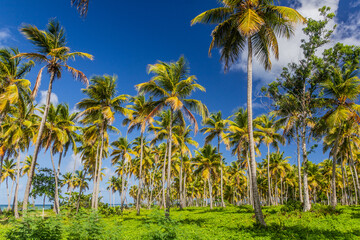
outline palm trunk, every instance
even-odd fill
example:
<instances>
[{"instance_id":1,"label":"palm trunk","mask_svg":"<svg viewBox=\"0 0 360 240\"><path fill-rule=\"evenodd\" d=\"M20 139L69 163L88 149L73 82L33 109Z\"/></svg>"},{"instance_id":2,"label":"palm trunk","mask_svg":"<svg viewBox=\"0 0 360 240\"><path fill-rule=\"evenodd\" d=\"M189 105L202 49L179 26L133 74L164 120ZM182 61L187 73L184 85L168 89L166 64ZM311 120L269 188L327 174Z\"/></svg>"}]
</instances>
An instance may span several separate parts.
<instances>
[{"instance_id":1,"label":"palm trunk","mask_svg":"<svg viewBox=\"0 0 360 240\"><path fill-rule=\"evenodd\" d=\"M267 160L268 160L267 163L267 170L268 186L268 205L272 205L271 187L270 172L270 145L267 146L268 153Z\"/></svg>"},{"instance_id":2,"label":"palm trunk","mask_svg":"<svg viewBox=\"0 0 360 240\"><path fill-rule=\"evenodd\" d=\"M248 121L249 144L250 150L250 156L251 162L250 160L251 177L253 197L254 209L257 222L261 224L262 226L266 226L261 208L260 200L258 191L257 182L256 171L255 150L254 148L255 146L253 134L252 103L252 47L251 36L248 39L248 62L247 66L248 76L247 83L248 81L247 92L247 99Z\"/></svg>"},{"instance_id":3,"label":"palm trunk","mask_svg":"<svg viewBox=\"0 0 360 240\"><path fill-rule=\"evenodd\" d=\"M123 214L124 201L125 191L125 184L126 180L124 179L125 177L125 170L128 164L127 161L125 165L125 160L123 156L124 167L122 173L122 175L121 180L122 178L121 194L120 199L121 197L121 214Z\"/></svg>"},{"instance_id":4,"label":"palm trunk","mask_svg":"<svg viewBox=\"0 0 360 240\"><path fill-rule=\"evenodd\" d=\"M307 174L308 176L307 169L307 160L306 141L306 128L305 117L303 120L303 128L301 137L302 143L303 162L302 164L304 168L303 172L303 176L304 180L303 179L304 197L304 206L303 211L305 212L310 210L311 208L311 206L309 192Z\"/></svg>"},{"instance_id":5,"label":"palm trunk","mask_svg":"<svg viewBox=\"0 0 360 240\"><path fill-rule=\"evenodd\" d=\"M183 170L183 161L182 152L180 158L181 159L180 170L179 183L180 203L180 210L182 210L184 206L183 205L183 194L182 189L183 191L182 186L182 178L183 172L182 174Z\"/></svg>"},{"instance_id":6,"label":"palm trunk","mask_svg":"<svg viewBox=\"0 0 360 240\"><path fill-rule=\"evenodd\" d=\"M300 200L303 204L303 194L302 187L301 172L300 155L300 144L299 129L300 128L296 127L296 133L297 149L297 156L298 172L298 177L299 193Z\"/></svg>"},{"instance_id":7,"label":"palm trunk","mask_svg":"<svg viewBox=\"0 0 360 240\"><path fill-rule=\"evenodd\" d=\"M357 188L355 180L355 178L352 168L351 164L350 167L349 165L351 175L353 182L354 189L355 193L355 205L357 205L358 201Z\"/></svg>"},{"instance_id":8,"label":"palm trunk","mask_svg":"<svg viewBox=\"0 0 360 240\"><path fill-rule=\"evenodd\" d=\"M20 154L19 152L17 159L17 163L16 170L17 168L16 184L14 196L14 207L13 205L14 211L14 215L17 220L19 218L18 205L18 193L19 187L20 171Z\"/></svg>"},{"instance_id":9,"label":"palm trunk","mask_svg":"<svg viewBox=\"0 0 360 240\"><path fill-rule=\"evenodd\" d=\"M50 82L49 83L46 100L46 104L42 118L35 145L33 157L33 160L30 167L28 179L25 189L24 197L23 202L23 211L26 213L28 206L28 200L32 183L33 176L34 176L38 153L40 148L42 134L43 134L44 129L49 109L50 104L50 100L52 89L52 85L55 78L55 73L51 72Z\"/></svg>"},{"instance_id":10,"label":"palm trunk","mask_svg":"<svg viewBox=\"0 0 360 240\"><path fill-rule=\"evenodd\" d=\"M212 191L211 174L212 173L209 173L208 183L209 185L209 191L210 205L210 210L214 209L213 208L213 204Z\"/></svg>"},{"instance_id":11,"label":"palm trunk","mask_svg":"<svg viewBox=\"0 0 360 240\"><path fill-rule=\"evenodd\" d=\"M97 149L95 161L95 169L93 175L93 187L92 200L91 207L94 208L96 195L97 178L98 167L99 157L100 144L97 144ZM74 169L75 171L75 166Z\"/></svg>"},{"instance_id":12,"label":"palm trunk","mask_svg":"<svg viewBox=\"0 0 360 240\"><path fill-rule=\"evenodd\" d=\"M104 132L106 128L106 126L104 126L101 132L101 143L99 157L99 164L97 176L96 196L96 197L94 201L94 207L97 211L98 205L99 196L100 184L101 175L102 165L102 156L104 144Z\"/></svg>"},{"instance_id":13,"label":"palm trunk","mask_svg":"<svg viewBox=\"0 0 360 240\"><path fill-rule=\"evenodd\" d=\"M220 184L221 184L220 188L221 194L221 207L225 207L224 199L223 194L223 169L222 158L220 158L220 165L221 177L220 175L221 179ZM220 135L218 135L218 152L220 155Z\"/></svg>"},{"instance_id":14,"label":"palm trunk","mask_svg":"<svg viewBox=\"0 0 360 240\"><path fill-rule=\"evenodd\" d=\"M169 138L169 145L168 154L169 152L168 159L167 179L166 194L166 208L165 217L169 218L170 214L170 197L171 191L170 193L171 187L171 167L172 149L172 128L173 114L173 110L171 109L170 119Z\"/></svg>"},{"instance_id":15,"label":"palm trunk","mask_svg":"<svg viewBox=\"0 0 360 240\"><path fill-rule=\"evenodd\" d=\"M86 176L87 172L87 170L85 170L79 186L80 189L79 190L78 201L77 199L76 213L78 213L80 205L81 196L82 194L83 188L82 186Z\"/></svg>"},{"instance_id":16,"label":"palm trunk","mask_svg":"<svg viewBox=\"0 0 360 240\"><path fill-rule=\"evenodd\" d=\"M338 148L339 140L340 136L341 126L339 126L339 128L335 142L334 149L333 161L332 172L331 196L331 205L333 209L335 209L337 205L336 185L336 167Z\"/></svg>"},{"instance_id":17,"label":"palm trunk","mask_svg":"<svg viewBox=\"0 0 360 240\"><path fill-rule=\"evenodd\" d=\"M45 199L46 195L44 193L43 204L42 213L42 217L44 220L45 212L44 214L45 204Z\"/></svg>"},{"instance_id":18,"label":"palm trunk","mask_svg":"<svg viewBox=\"0 0 360 240\"><path fill-rule=\"evenodd\" d=\"M356 167L355 167L353 155L351 144L349 141L350 158L351 162L350 170L351 168L352 167L354 171L355 179L356 186L355 186L357 189L357 193L359 194L358 197L360 200L360 187L359 180ZM356 203L357 205L357 202Z\"/></svg>"},{"instance_id":19,"label":"palm trunk","mask_svg":"<svg viewBox=\"0 0 360 240\"><path fill-rule=\"evenodd\" d=\"M163 164L162 175L162 204L164 208L165 210L166 208L166 195L165 191L166 179L166 163L167 153L168 147L166 147L165 150L164 160ZM169 144L168 141L166 146L170 145Z\"/></svg>"},{"instance_id":20,"label":"palm trunk","mask_svg":"<svg viewBox=\"0 0 360 240\"><path fill-rule=\"evenodd\" d=\"M7 177L6 180L6 187L7 191L8 203L7 211L11 210L10 209L10 208L11 202L10 204L11 201L9 192L8 183L8 178L10 177Z\"/></svg>"},{"instance_id":21,"label":"palm trunk","mask_svg":"<svg viewBox=\"0 0 360 240\"><path fill-rule=\"evenodd\" d=\"M139 183L137 197L136 205L137 215L140 215L140 201L141 197L142 179L142 173L143 155L143 132L141 132L141 134L140 138L141 138L140 161L139 179Z\"/></svg>"},{"instance_id":22,"label":"palm trunk","mask_svg":"<svg viewBox=\"0 0 360 240\"><path fill-rule=\"evenodd\" d=\"M187 194L186 187L186 179L187 175L185 170L184 174L183 187L183 194L184 206L188 206Z\"/></svg>"},{"instance_id":23,"label":"palm trunk","mask_svg":"<svg viewBox=\"0 0 360 240\"><path fill-rule=\"evenodd\" d=\"M56 214L59 214L60 212L59 202L58 187L58 180L57 175L58 177L57 171L55 167L55 164L53 158L53 154L52 147L50 147L50 152L51 160L53 168L55 183L55 190L54 205Z\"/></svg>"},{"instance_id":24,"label":"palm trunk","mask_svg":"<svg viewBox=\"0 0 360 240\"><path fill-rule=\"evenodd\" d=\"M347 197L345 180L344 170L343 161L341 158L341 164L342 180L343 185L342 190L342 199L343 199L342 203L343 205L347 205Z\"/></svg>"}]
</instances>

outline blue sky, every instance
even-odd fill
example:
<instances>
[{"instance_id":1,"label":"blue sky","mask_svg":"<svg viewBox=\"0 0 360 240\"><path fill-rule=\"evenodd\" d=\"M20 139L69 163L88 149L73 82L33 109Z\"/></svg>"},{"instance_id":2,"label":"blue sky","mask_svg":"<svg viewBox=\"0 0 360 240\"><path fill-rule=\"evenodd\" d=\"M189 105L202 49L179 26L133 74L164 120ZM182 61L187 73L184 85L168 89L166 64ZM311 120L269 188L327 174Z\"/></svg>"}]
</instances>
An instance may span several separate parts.
<instances>
[{"instance_id":1,"label":"blue sky","mask_svg":"<svg viewBox=\"0 0 360 240\"><path fill-rule=\"evenodd\" d=\"M134 85L149 80L150 76L146 73L146 66L159 60L166 61L177 60L180 55L184 55L190 63L191 74L196 75L199 83L206 88L206 93L196 92L193 97L202 100L208 107L210 111L222 110L224 117L230 116L239 107L244 107L246 103L246 81L245 64L246 54L244 54L228 73L224 74L219 58L218 50L214 50L212 58L208 58L208 49L211 39L210 34L213 26L202 25L190 26L191 19L201 12L218 6L217 0L183 0L174 4L164 0L146 1L126 1L95 0L91 1L87 19L80 18L76 11L70 5L70 0L55 1L41 0L34 1L20 0L2 0L0 4L0 47L18 47L21 52L30 52L35 50L32 46L18 31L19 27L25 23L33 24L43 29L50 18L56 17L66 29L68 38L68 46L74 51L82 51L95 55L95 61L79 59L71 65L81 70L88 76L107 74L118 76L118 94L136 94ZM337 17L332 24L340 24L333 41L339 41L349 44L360 45L359 22L357 17L360 1L330 0L325 3L337 12ZM254 63L254 95L258 96L260 87L276 79L282 69L288 62L297 60L301 57L300 40L303 36L299 26L292 41L280 40L280 61L274 63L272 72L265 72L259 64ZM74 105L84 97L80 90L85 86L73 80L67 72L61 79L55 82L53 90L53 103L68 103L73 110ZM292 4L306 17L318 18L317 9L323 5L325 1L317 0L281 1L286 5ZM77 157L69 153L64 159L62 171L70 171ZM258 115L267 110L260 97L254 97L254 114ZM287 156L291 156L290 163L296 163L294 143L281 148ZM325 157L320 146L316 152L310 155L310 160L320 163ZM43 153L39 153L39 165L51 167L49 156ZM102 184L103 189L108 178L113 172L108 160L105 160L107 176ZM0 189L0 203L6 203L5 185L3 183ZM115 124L126 136L126 129L121 126L122 117L118 116ZM38 65L27 77L33 83L39 68ZM48 77L45 73L40 90L44 92L47 88ZM228 163L235 160L228 151L224 153ZM21 198L26 179L22 179L20 190ZM203 136L199 134L194 138L202 144ZM42 102L45 95L40 93L36 102ZM108 192L103 192L104 200L108 201ZM258 158L259 161L267 152L262 148L263 156ZM112 136L113 140L118 136Z\"/></svg>"}]
</instances>

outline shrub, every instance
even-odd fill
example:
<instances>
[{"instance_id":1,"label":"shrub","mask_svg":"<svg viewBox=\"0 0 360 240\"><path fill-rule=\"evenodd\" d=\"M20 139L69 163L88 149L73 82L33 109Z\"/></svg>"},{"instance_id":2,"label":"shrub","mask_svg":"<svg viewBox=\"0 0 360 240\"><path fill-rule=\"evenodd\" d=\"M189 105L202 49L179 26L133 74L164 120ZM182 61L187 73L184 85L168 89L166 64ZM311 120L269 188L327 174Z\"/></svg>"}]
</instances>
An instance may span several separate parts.
<instances>
[{"instance_id":1,"label":"shrub","mask_svg":"<svg viewBox=\"0 0 360 240\"><path fill-rule=\"evenodd\" d=\"M333 209L331 206L327 205L317 204L313 204L311 210L311 211L325 216L328 215L338 215L342 213L342 210L338 209Z\"/></svg>"},{"instance_id":2,"label":"shrub","mask_svg":"<svg viewBox=\"0 0 360 240\"><path fill-rule=\"evenodd\" d=\"M71 223L68 229L68 239L75 240L79 239L83 239L92 240L101 239L100 237L103 233L104 225L101 221L100 217L96 211L92 211L89 215L88 213L84 211L80 211L76 216L70 219Z\"/></svg>"},{"instance_id":3,"label":"shrub","mask_svg":"<svg viewBox=\"0 0 360 240\"><path fill-rule=\"evenodd\" d=\"M291 200L291 199L286 202L285 203L283 207L282 205L281 211L284 212L301 211L302 211L303 207L303 203L302 203L299 201Z\"/></svg>"},{"instance_id":4,"label":"shrub","mask_svg":"<svg viewBox=\"0 0 360 240\"><path fill-rule=\"evenodd\" d=\"M62 239L62 229L61 225L60 218L56 217L51 217L47 219L43 219L38 217L25 217L22 221L13 221L13 226L10 230L6 235L6 239L12 240L19 239L23 240L24 239L34 239L51 240L55 240Z\"/></svg>"},{"instance_id":5,"label":"shrub","mask_svg":"<svg viewBox=\"0 0 360 240\"><path fill-rule=\"evenodd\" d=\"M150 215L148 220L149 226L150 228L150 224L155 224L155 230L151 231L145 238L155 240L167 240L176 239L177 235L178 222L170 218L166 218L161 211L153 211Z\"/></svg>"}]
</instances>

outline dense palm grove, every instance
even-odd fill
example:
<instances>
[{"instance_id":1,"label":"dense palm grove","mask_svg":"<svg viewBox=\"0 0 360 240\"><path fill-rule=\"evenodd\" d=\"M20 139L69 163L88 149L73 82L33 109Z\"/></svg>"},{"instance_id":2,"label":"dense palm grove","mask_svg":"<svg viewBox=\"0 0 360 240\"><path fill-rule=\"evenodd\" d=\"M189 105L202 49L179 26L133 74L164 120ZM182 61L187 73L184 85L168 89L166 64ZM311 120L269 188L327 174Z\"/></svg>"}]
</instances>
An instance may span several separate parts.
<instances>
[{"instance_id":1,"label":"dense palm grove","mask_svg":"<svg viewBox=\"0 0 360 240\"><path fill-rule=\"evenodd\" d=\"M106 181L111 200L116 194L122 209L133 202L139 215L142 208L150 208L155 205L164 209L166 217L170 217L170 207L206 206L210 208L244 204L253 205L258 222L265 224L261 211L262 205L280 205L291 200L303 202L303 210L308 211L315 202L335 206L340 205L357 205L360 197L359 172L359 139L360 107L356 102L360 93L360 80L357 75L359 68L360 48L337 43L324 51L320 50L330 41L333 30L327 24L335 16L326 8L321 9L322 20L305 19L293 9L266 4L261 8L255 2L247 6L223 0L224 7L207 11L196 17L191 23L213 23L218 24L212 33L213 41L209 48L218 47L226 70L237 60L241 51L247 48L249 53L248 66L248 83L251 87L252 55L256 56L267 70L271 68L270 51L278 56L277 36L291 37L295 23L308 22L303 30L309 39L302 40L303 60L287 65L277 80L262 88L262 96L269 105L269 112L252 118L251 91L247 109L239 108L232 116L223 116L221 111L211 113L204 103L193 97L193 92L206 90L190 72L189 64L183 56L172 62L159 61L148 66L150 81L135 85L139 95L119 94L117 77L112 75L95 76L88 80L84 73L70 66L69 62L77 57L92 59L92 55L80 52L73 52L66 46L65 29L55 20L50 20L45 30L39 30L36 26L24 25L20 31L34 46L34 52L24 54L15 48L0 49L0 125L1 187L6 187L9 211L11 207L16 218L20 216L19 204L13 204L23 200L21 210L25 214L34 191L33 183L40 168L37 163L39 152L49 152L54 182L53 203L55 212L59 214L65 205L77 211L82 207L98 209L101 198L100 181ZM75 79L83 82L87 86L82 91L84 97L76 106L79 111L71 113L67 104L52 105L50 98L54 79L60 79L64 71L69 71ZM62 160L70 151L81 157L81 170L64 173L60 172ZM44 70L49 76L46 104L39 107L35 101ZM296 143L297 151L294 155L297 164L291 165L281 149L291 142ZM330 158L312 163L309 156L313 151L318 151L321 146ZM41 67L33 87L26 77L35 65ZM114 166L116 175L111 177L104 175L104 162L110 162ZM26 174L27 180L24 197L19 196L19 179ZM114 125L115 115L128 130L122 134ZM230 151L237 161L230 162L222 156L225 151ZM196 133L205 136L203 147L193 138ZM138 134L134 140L123 136L131 132ZM243 20L251 13L262 17L247 20ZM118 139L110 139L109 133L118 133ZM244 22L238 26L234 23L239 19ZM28 148L34 151L31 155Z\"/></svg>"}]
</instances>

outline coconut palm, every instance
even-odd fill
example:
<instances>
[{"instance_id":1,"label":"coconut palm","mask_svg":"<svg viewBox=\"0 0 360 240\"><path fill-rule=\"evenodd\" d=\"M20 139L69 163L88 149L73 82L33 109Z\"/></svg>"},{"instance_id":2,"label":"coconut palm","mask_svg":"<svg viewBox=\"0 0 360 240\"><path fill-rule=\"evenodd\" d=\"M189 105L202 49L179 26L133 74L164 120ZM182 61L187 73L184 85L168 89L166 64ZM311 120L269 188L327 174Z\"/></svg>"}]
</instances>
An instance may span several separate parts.
<instances>
[{"instance_id":1,"label":"coconut palm","mask_svg":"<svg viewBox=\"0 0 360 240\"><path fill-rule=\"evenodd\" d=\"M271 70L270 52L274 53L275 58L278 59L279 53L277 37L285 37L290 38L294 31L294 23L305 22L305 19L295 10L288 7L276 6L273 1L261 0L238 0L236 1L222 0L222 7L206 11L194 18L190 24L200 23L217 24L211 35L213 39L210 46L209 53L215 47L220 48L221 59L225 64L225 70L228 70L231 64L238 61L241 51L243 51L247 43L248 58L247 63L248 84L247 91L247 106L248 112L250 153L254 204L257 221L266 226L262 213L256 180L256 166L253 134L252 113L252 59L254 54L259 59L266 70Z\"/></svg>"},{"instance_id":2,"label":"coconut palm","mask_svg":"<svg viewBox=\"0 0 360 240\"><path fill-rule=\"evenodd\" d=\"M270 164L270 146L274 147L274 148L278 149L278 145L279 143L284 144L284 139L282 135L278 133L279 128L275 123L274 117L269 118L267 115L263 115L259 117L258 116L256 127L259 131L259 135L261 136L261 141L264 142L267 148L267 166L268 192L269 196L268 197L268 205L272 205L271 187L270 170L269 166Z\"/></svg>"},{"instance_id":3,"label":"coconut palm","mask_svg":"<svg viewBox=\"0 0 360 240\"><path fill-rule=\"evenodd\" d=\"M128 116L123 121L123 125L128 125L128 132L132 132L135 128L140 130L140 137L141 141L140 148L140 169L139 178L138 195L136 204L137 214L138 216L140 213L140 202L142 187L142 169L144 154L143 155L144 137L144 133L148 122L152 122L152 117L148 117L154 107L154 102L150 99L146 100L145 95L140 95L130 98L129 102L133 104L128 106Z\"/></svg>"},{"instance_id":4,"label":"coconut palm","mask_svg":"<svg viewBox=\"0 0 360 240\"><path fill-rule=\"evenodd\" d=\"M6 186L8 199L8 208L6 209L10 210L11 195L13 194L9 193L9 188L8 184L9 178L12 179L14 185L15 173L16 164L14 160L15 159L8 159L8 158L4 160L4 163L2 169L2 175L1 182L6 182ZM12 190L12 187L11 188Z\"/></svg>"},{"instance_id":5,"label":"coconut palm","mask_svg":"<svg viewBox=\"0 0 360 240\"><path fill-rule=\"evenodd\" d=\"M136 153L132 150L131 145L131 143L126 139L128 138L120 137L118 140L111 143L112 147L114 148L112 153L111 154L112 160L111 160L113 165L117 164L121 164L121 166L120 171L116 172L121 176L122 183L121 188L121 212L123 212L123 208L125 197L126 190L125 189L125 183L126 183L128 179L130 174L129 170L132 157Z\"/></svg>"},{"instance_id":6,"label":"coconut palm","mask_svg":"<svg viewBox=\"0 0 360 240\"><path fill-rule=\"evenodd\" d=\"M175 113L182 111L184 115L188 117L190 121L194 124L194 132L198 132L198 127L197 122L191 111L193 111L199 114L204 118L207 116L208 111L205 105L201 101L188 98L193 91L197 90L206 91L203 87L196 82L196 78L194 75L190 76L189 73L189 68L184 57L182 55L177 62L173 62L167 63L159 61L159 62L153 65L149 65L148 69L149 73L153 73L154 77L150 81L136 85L136 87L140 93L147 93L158 98L156 106L150 114L149 113L148 119L160 113L164 107L169 107L170 111L170 119L169 123L172 124ZM170 210L170 184L172 149L172 125L169 128L168 145L168 163L166 195L166 208L165 215L169 218Z\"/></svg>"},{"instance_id":7,"label":"coconut palm","mask_svg":"<svg viewBox=\"0 0 360 240\"><path fill-rule=\"evenodd\" d=\"M87 88L82 91L88 97L80 101L77 105L79 109L84 110L78 115L82 118L81 122L85 124L94 124L88 129L91 136L95 136L100 144L99 154L97 154L95 165L95 175L96 182L94 183L93 200L92 208L98 209L98 201L100 178L102 166L103 152L107 150L108 143L107 130L119 131L114 127L112 125L115 119L115 113L125 114L126 110L122 105L128 99L128 95L117 95L117 86L116 82L117 78L114 76L105 75L103 76L95 76L90 79L91 85Z\"/></svg>"},{"instance_id":8,"label":"coconut palm","mask_svg":"<svg viewBox=\"0 0 360 240\"><path fill-rule=\"evenodd\" d=\"M208 135L205 138L205 144L209 144L215 137L217 137L218 147L218 153L221 154L220 149L220 145L221 141L228 139L224 137L226 136L225 132L227 128L229 123L228 119L223 120L221 111L218 111L220 112L210 114L209 118L207 118L204 122L205 127L201 129L201 132ZM225 205L223 195L223 172L222 165L220 166L221 172L221 206L225 208Z\"/></svg>"},{"instance_id":9,"label":"coconut palm","mask_svg":"<svg viewBox=\"0 0 360 240\"><path fill-rule=\"evenodd\" d=\"M218 153L216 147L212 147L211 145L205 145L204 147L199 149L195 151L196 156L194 157L194 161L195 163L198 167L196 171L196 172L201 173L202 179L206 179L209 185L210 210L211 209L213 209L213 199L212 195L213 179L217 175L221 157Z\"/></svg>"},{"instance_id":10,"label":"coconut palm","mask_svg":"<svg viewBox=\"0 0 360 240\"><path fill-rule=\"evenodd\" d=\"M23 209L27 211L28 199L38 154L40 148L42 133L43 133L50 105L50 98L52 90L52 86L55 79L60 79L62 75L62 69L66 69L72 74L74 78L79 80L87 84L88 80L84 73L68 65L68 61L78 56L90 59L93 59L93 56L89 54L81 52L70 52L70 48L66 47L66 41L65 30L56 19L51 19L48 24L46 30L39 30L36 26L30 25L24 25L20 30L27 39L37 48L38 52L36 53L21 53L16 55L15 58L28 58L45 65L45 66L41 68L38 74L32 94L33 99L35 97L38 91L40 84L43 71L45 67L50 75L50 79L46 99L45 107L34 148L33 161L25 190L23 205Z\"/></svg>"}]
</instances>

